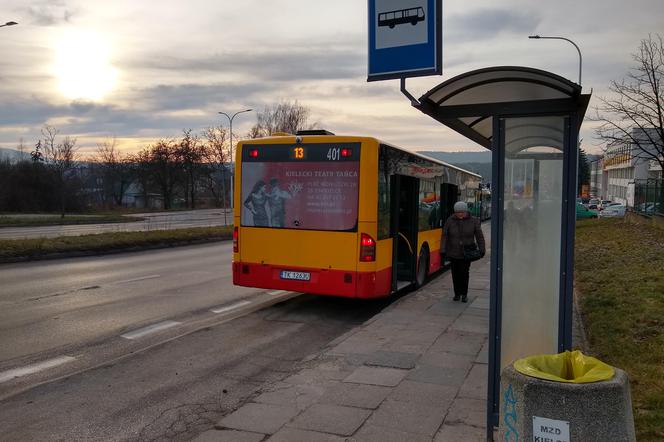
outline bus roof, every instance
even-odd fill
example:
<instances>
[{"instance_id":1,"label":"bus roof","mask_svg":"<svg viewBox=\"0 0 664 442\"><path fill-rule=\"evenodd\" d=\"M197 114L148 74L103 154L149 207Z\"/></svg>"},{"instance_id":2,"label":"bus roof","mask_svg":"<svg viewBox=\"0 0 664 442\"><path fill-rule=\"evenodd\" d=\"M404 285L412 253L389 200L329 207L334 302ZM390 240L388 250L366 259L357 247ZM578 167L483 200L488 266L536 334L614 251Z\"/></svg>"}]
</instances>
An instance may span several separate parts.
<instances>
[{"instance_id":1,"label":"bus roof","mask_svg":"<svg viewBox=\"0 0 664 442\"><path fill-rule=\"evenodd\" d=\"M406 149L387 143L377 140L381 143L397 149L408 153L421 158L459 171L482 179L482 176L476 173L463 169L459 167L438 159L416 152L410 151Z\"/></svg>"},{"instance_id":2,"label":"bus roof","mask_svg":"<svg viewBox=\"0 0 664 442\"><path fill-rule=\"evenodd\" d=\"M374 137L368 136L340 135L333 135L328 132L331 135L313 135L305 134L296 136L291 134L281 133L267 137L241 140L240 143L255 143L281 141L285 141L295 143L297 138L303 141L302 137L306 137L308 142L311 139L327 142L334 142L334 139L343 138L348 138L360 140L373 140L380 144L386 145L393 148L431 162L442 165L481 179L482 175L463 169L459 167L438 159L402 148Z\"/></svg>"}]
</instances>

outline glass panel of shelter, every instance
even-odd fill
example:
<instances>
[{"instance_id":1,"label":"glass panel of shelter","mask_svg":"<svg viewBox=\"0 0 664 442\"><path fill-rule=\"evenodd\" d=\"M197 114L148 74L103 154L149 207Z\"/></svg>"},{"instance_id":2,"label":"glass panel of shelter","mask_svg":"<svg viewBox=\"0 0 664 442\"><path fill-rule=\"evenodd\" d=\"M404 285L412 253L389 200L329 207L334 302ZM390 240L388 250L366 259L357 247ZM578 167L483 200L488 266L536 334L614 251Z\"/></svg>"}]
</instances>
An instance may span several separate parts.
<instances>
[{"instance_id":1,"label":"glass panel of shelter","mask_svg":"<svg viewBox=\"0 0 664 442\"><path fill-rule=\"evenodd\" d=\"M502 285L500 369L517 359L528 355L557 352L558 344L561 244L561 227L563 204L563 194L564 116L548 117L505 118L504 159L504 212L502 246Z\"/></svg>"}]
</instances>

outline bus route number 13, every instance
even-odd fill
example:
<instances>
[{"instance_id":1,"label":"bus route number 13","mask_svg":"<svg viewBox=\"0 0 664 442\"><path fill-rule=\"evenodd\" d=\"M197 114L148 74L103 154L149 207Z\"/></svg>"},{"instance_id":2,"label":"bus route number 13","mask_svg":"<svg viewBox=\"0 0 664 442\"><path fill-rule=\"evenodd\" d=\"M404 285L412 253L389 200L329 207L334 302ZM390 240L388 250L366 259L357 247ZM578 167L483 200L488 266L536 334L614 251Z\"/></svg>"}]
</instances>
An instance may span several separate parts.
<instances>
[{"instance_id":1,"label":"bus route number 13","mask_svg":"<svg viewBox=\"0 0 664 442\"><path fill-rule=\"evenodd\" d=\"M300 147L295 147L293 150L293 155L295 159L304 159L304 148Z\"/></svg>"},{"instance_id":2,"label":"bus route number 13","mask_svg":"<svg viewBox=\"0 0 664 442\"><path fill-rule=\"evenodd\" d=\"M329 148L328 151L327 155L327 159L331 161L336 161L340 160L341 154L341 149L339 148Z\"/></svg>"}]
</instances>

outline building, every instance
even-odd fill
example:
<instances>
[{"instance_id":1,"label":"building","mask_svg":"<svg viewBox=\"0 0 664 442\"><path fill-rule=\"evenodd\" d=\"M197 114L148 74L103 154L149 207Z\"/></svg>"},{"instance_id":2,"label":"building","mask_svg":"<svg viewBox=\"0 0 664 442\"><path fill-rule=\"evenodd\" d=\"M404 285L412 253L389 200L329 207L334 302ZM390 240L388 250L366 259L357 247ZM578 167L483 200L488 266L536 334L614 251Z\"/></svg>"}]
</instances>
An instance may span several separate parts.
<instances>
[{"instance_id":1,"label":"building","mask_svg":"<svg viewBox=\"0 0 664 442\"><path fill-rule=\"evenodd\" d=\"M606 199L606 194L608 179L608 172L604 168L604 158L599 158L589 163L590 169L590 196L595 198Z\"/></svg>"},{"instance_id":2,"label":"building","mask_svg":"<svg viewBox=\"0 0 664 442\"><path fill-rule=\"evenodd\" d=\"M630 207L634 206L634 181L647 179L651 173L657 173L657 170L651 171L651 161L641 148L630 143L613 146L608 149L603 160L603 169L606 174L606 187L602 196L607 199L624 204ZM640 145L648 149L649 141L654 136L658 136L655 129L632 129L631 137L640 141ZM655 147L651 145L654 153Z\"/></svg>"}]
</instances>

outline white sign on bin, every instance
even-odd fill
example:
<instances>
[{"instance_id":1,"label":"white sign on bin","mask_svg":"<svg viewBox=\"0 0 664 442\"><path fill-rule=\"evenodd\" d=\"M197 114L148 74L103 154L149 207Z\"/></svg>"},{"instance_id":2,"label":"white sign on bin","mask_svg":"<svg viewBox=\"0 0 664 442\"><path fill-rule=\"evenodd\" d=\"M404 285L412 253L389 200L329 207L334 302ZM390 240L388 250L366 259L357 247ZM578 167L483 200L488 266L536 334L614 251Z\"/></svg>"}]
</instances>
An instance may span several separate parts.
<instances>
[{"instance_id":1,"label":"white sign on bin","mask_svg":"<svg viewBox=\"0 0 664 442\"><path fill-rule=\"evenodd\" d=\"M535 416L533 416L533 442L570 442L569 421L556 420Z\"/></svg>"}]
</instances>

